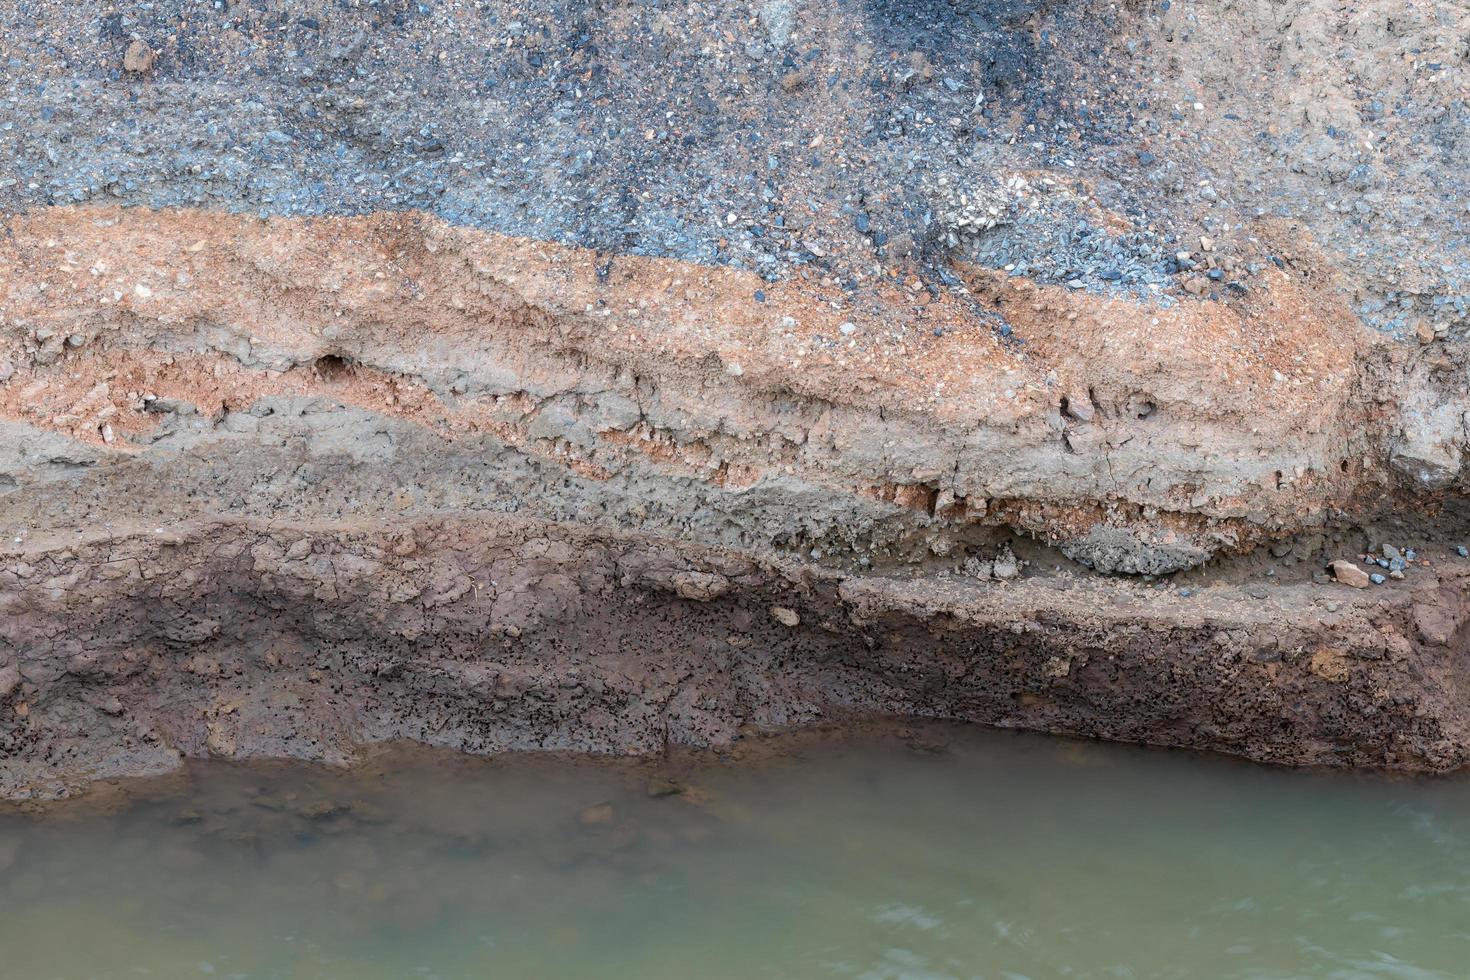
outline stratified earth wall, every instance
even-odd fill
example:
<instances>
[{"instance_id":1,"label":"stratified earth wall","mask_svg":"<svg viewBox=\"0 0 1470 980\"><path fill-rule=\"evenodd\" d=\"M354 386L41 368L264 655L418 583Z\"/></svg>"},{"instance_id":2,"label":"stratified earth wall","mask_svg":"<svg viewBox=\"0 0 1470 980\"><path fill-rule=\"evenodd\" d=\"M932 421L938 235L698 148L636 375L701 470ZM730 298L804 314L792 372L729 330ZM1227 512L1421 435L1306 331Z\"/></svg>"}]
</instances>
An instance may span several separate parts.
<instances>
[{"instance_id":1,"label":"stratified earth wall","mask_svg":"<svg viewBox=\"0 0 1470 980\"><path fill-rule=\"evenodd\" d=\"M93 779L165 771L191 755L349 760L368 743L407 738L482 752L534 748L633 754L728 744L753 732L885 715L935 717L1234 753L1269 762L1447 771L1470 763L1466 621L1470 286L1470 8L1411 0L1125 3L940 0L691 4L220 0L120 8L49 0L0 10L0 634L0 794L19 798L63 795Z\"/></svg>"}]
</instances>

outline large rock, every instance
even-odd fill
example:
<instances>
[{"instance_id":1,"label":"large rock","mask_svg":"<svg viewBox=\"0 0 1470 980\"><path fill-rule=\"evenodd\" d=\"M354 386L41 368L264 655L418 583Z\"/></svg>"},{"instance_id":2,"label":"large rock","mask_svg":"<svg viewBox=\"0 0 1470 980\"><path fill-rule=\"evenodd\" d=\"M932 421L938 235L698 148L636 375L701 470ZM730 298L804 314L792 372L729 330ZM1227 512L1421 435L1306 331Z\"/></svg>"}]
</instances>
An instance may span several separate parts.
<instances>
[{"instance_id":1,"label":"large rock","mask_svg":"<svg viewBox=\"0 0 1470 980\"><path fill-rule=\"evenodd\" d=\"M1467 431L1465 404L1460 398L1438 402L1434 389L1426 388L1412 391L1401 413L1399 430L1391 445L1389 458L1393 467L1416 486L1425 490L1442 490L1455 484L1460 474Z\"/></svg>"}]
</instances>

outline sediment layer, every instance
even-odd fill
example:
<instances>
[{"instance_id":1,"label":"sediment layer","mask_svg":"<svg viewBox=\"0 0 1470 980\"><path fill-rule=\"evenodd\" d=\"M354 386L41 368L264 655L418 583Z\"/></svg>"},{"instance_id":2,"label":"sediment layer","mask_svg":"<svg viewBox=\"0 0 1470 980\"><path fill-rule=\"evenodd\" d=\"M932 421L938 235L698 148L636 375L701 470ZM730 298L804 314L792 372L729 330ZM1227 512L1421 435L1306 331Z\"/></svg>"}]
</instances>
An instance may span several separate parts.
<instances>
[{"instance_id":1,"label":"sediment layer","mask_svg":"<svg viewBox=\"0 0 1470 980\"><path fill-rule=\"evenodd\" d=\"M13 518L41 528L129 497L128 513L190 513L204 475L179 472L222 456L203 504L215 512L304 516L520 508L560 520L594 504L602 521L717 543L873 562L918 538L980 525L1027 532L1104 571L1171 572L1321 523L1326 511L1389 492L1385 445L1402 424L1365 395L1387 358L1329 292L1282 271L1253 299L1160 308L969 272L968 284L922 300L900 289L857 308L817 284L772 285L733 269L596 253L457 228L417 214L269 221L204 212L60 209L13 218L0 257L7 279L8 378L0 406L27 483L66 477L46 493L10 499ZM983 319L986 309L1004 309L1012 328L1000 338Z\"/></svg>"},{"instance_id":2,"label":"sediment layer","mask_svg":"<svg viewBox=\"0 0 1470 980\"><path fill-rule=\"evenodd\" d=\"M18 799L62 795L89 779L169 771L185 756L292 757L343 763L367 743L408 739L480 753L521 749L655 755L675 746L727 746L747 732L881 715L954 719L1237 753L1267 762L1443 771L1466 764L1465 584L1470 562L1401 590L1326 602L1311 585L1281 588L1264 603L1228 589L1208 590L1194 601L1098 579L1064 584L1040 579L1004 586L961 581L897 581L594 529L502 517L400 521L392 527L240 521L124 531L10 557L4 573L2 642L21 657L5 671L0 790Z\"/></svg>"},{"instance_id":3,"label":"sediment layer","mask_svg":"<svg viewBox=\"0 0 1470 980\"><path fill-rule=\"evenodd\" d=\"M899 292L885 306L839 312L819 286L768 286L732 269L588 252L463 229L420 215L265 220L214 213L62 208L12 217L0 258L5 274L3 629L0 633L4 792L14 796L67 792L87 779L160 770L191 754L351 759L356 745L405 737L482 752L526 747L651 754L673 745L727 745L744 731L879 714L939 717L1232 752L1271 762L1446 770L1466 764L1462 583L1470 564L1441 552L1402 583L1363 593L1307 577L1360 519L1425 489L1393 463L1407 420L1361 394L1389 371L1410 369L1307 283L1282 273L1274 299L1163 310L967 273L967 285L930 303ZM1270 546L1296 571L1260 597L1219 564ZM1104 573L1190 570L1200 585L1164 591ZM1015 331L1004 339L976 324L985 305L1007 308Z\"/></svg>"}]
</instances>

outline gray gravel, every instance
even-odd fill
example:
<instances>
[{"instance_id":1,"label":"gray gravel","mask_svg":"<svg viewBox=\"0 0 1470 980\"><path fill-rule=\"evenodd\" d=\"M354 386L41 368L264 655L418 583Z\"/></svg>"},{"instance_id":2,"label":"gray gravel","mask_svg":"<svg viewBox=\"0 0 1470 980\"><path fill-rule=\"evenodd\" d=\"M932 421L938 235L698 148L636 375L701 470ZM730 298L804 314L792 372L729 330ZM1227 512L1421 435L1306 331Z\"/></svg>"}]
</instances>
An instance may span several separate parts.
<instances>
[{"instance_id":1,"label":"gray gravel","mask_svg":"<svg viewBox=\"0 0 1470 980\"><path fill-rule=\"evenodd\" d=\"M1357 313L1372 327L1401 334L1463 329L1470 303L1470 168L1465 103L1429 106L1360 93L1363 117L1409 137L1377 155L1338 149L1310 167L1311 133L1254 131L1261 90L1221 88L1192 108L1159 79L1194 17L1192 4L1145 4L1129 13L1102 2L876 0L629 4L559 0L468 2L384 0L163 0L116 9L103 3L33 0L0 9L4 120L0 122L0 207L100 203L202 206L269 215L349 214L396 208L423 208L455 223L624 252L745 266L771 277L826 275L853 290L911 258L934 280L952 255L1069 287L1163 301L1244 296L1255 274L1286 261L1244 228L1266 216L1308 224L1319 243L1340 252ZM943 221L955 191L1000 186L1017 174L1050 174L1046 192L978 235ZM1417 135L1429 168L1404 154ZM1213 255L1200 254L1201 234L1221 240Z\"/></svg>"}]
</instances>

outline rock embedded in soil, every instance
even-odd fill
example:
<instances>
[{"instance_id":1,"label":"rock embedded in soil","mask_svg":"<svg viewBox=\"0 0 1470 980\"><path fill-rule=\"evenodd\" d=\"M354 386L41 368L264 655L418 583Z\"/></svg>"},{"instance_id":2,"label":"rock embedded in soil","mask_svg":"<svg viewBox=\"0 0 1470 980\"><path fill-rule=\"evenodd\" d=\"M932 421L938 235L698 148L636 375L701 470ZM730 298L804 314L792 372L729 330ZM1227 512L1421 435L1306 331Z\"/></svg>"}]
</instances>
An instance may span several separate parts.
<instances>
[{"instance_id":1,"label":"rock embedded in soil","mask_svg":"<svg viewBox=\"0 0 1470 980\"><path fill-rule=\"evenodd\" d=\"M778 623L786 627L793 628L799 625L801 621L800 616L795 610L780 606L771 606L770 611L771 617Z\"/></svg>"},{"instance_id":2,"label":"rock embedded in soil","mask_svg":"<svg viewBox=\"0 0 1470 980\"><path fill-rule=\"evenodd\" d=\"M158 55L150 48L148 44L140 40L135 40L128 45L123 58L123 69L129 72L139 74L145 74L152 70Z\"/></svg>"},{"instance_id":3,"label":"rock embedded in soil","mask_svg":"<svg viewBox=\"0 0 1470 980\"><path fill-rule=\"evenodd\" d=\"M1336 580L1341 583L1356 588L1367 588L1370 583L1370 576L1354 563L1346 560L1339 559L1332 562L1329 566Z\"/></svg>"}]
</instances>

